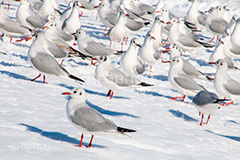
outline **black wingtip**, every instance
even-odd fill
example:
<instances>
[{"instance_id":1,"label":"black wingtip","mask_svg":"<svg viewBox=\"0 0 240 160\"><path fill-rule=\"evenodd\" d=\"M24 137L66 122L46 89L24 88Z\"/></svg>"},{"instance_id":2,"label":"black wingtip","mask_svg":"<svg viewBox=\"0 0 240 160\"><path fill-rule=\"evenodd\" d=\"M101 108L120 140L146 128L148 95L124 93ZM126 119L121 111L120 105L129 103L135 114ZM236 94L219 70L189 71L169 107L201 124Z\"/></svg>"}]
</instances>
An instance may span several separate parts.
<instances>
[{"instance_id":1,"label":"black wingtip","mask_svg":"<svg viewBox=\"0 0 240 160\"><path fill-rule=\"evenodd\" d=\"M85 81L73 75L69 75L69 78L82 82L86 82Z\"/></svg>"},{"instance_id":2,"label":"black wingtip","mask_svg":"<svg viewBox=\"0 0 240 160\"><path fill-rule=\"evenodd\" d=\"M136 132L136 130L128 129L120 127L117 127L117 131L122 132Z\"/></svg>"},{"instance_id":3,"label":"black wingtip","mask_svg":"<svg viewBox=\"0 0 240 160\"><path fill-rule=\"evenodd\" d=\"M144 82L141 82L139 85L144 87L153 86L153 84L149 84Z\"/></svg>"},{"instance_id":4,"label":"black wingtip","mask_svg":"<svg viewBox=\"0 0 240 160\"><path fill-rule=\"evenodd\" d=\"M209 81L214 82L214 78L212 78L208 76L205 77L209 80Z\"/></svg>"}]
</instances>

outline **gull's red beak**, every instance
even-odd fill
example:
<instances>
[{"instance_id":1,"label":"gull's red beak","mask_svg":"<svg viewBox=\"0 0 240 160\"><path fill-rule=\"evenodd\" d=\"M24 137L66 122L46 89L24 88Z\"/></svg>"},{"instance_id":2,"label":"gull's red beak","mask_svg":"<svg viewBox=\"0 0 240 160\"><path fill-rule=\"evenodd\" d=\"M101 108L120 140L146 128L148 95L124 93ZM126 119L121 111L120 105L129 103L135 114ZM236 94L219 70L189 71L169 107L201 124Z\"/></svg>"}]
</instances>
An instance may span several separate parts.
<instances>
[{"instance_id":1,"label":"gull's red beak","mask_svg":"<svg viewBox=\"0 0 240 160\"><path fill-rule=\"evenodd\" d=\"M71 93L69 92L63 92L62 95L71 95Z\"/></svg>"},{"instance_id":2,"label":"gull's red beak","mask_svg":"<svg viewBox=\"0 0 240 160\"><path fill-rule=\"evenodd\" d=\"M217 64L214 62L209 62L209 64Z\"/></svg>"},{"instance_id":3,"label":"gull's red beak","mask_svg":"<svg viewBox=\"0 0 240 160\"><path fill-rule=\"evenodd\" d=\"M141 47L141 45L139 44L135 44L139 47Z\"/></svg>"}]
</instances>

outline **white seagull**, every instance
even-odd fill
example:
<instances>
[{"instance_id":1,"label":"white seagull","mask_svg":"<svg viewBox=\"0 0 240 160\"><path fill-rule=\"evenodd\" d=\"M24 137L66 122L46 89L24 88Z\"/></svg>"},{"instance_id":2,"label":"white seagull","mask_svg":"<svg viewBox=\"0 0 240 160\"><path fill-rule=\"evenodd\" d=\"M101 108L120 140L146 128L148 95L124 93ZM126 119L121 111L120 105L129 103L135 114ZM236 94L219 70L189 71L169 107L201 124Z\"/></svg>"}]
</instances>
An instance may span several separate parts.
<instances>
[{"instance_id":1,"label":"white seagull","mask_svg":"<svg viewBox=\"0 0 240 160\"><path fill-rule=\"evenodd\" d=\"M71 95L71 99L68 102L66 106L66 112L69 119L76 128L80 129L82 133L80 143L77 147L82 147L83 135L84 134L92 134L91 139L89 145L85 147L91 147L94 134L98 134L100 133L104 134L111 133L116 133L123 134L131 132L136 132L135 130L119 127L113 122L103 117L100 112L99 112L91 107L87 104L86 103L86 93L84 89L80 88L76 88L69 92L63 92L62 95Z\"/></svg>"},{"instance_id":2,"label":"white seagull","mask_svg":"<svg viewBox=\"0 0 240 160\"><path fill-rule=\"evenodd\" d=\"M204 90L206 89L200 85L195 81L188 75L183 71L184 62L182 58L180 57L174 57L171 61L172 65L168 73L168 80L173 87L178 91L181 93L185 94L184 95L183 97L178 97L170 98L174 100L177 99L182 98L182 103L187 95L190 96L195 96L199 91Z\"/></svg>"},{"instance_id":3,"label":"white seagull","mask_svg":"<svg viewBox=\"0 0 240 160\"><path fill-rule=\"evenodd\" d=\"M141 47L139 43L137 38L133 38L130 43L128 50L124 54L120 60L120 66L125 73L129 76L136 76L144 73L144 71L146 71L145 67L143 63L139 58L138 55L139 47Z\"/></svg>"},{"instance_id":4,"label":"white seagull","mask_svg":"<svg viewBox=\"0 0 240 160\"><path fill-rule=\"evenodd\" d=\"M64 68L60 65L58 63L55 59L54 56L58 56L59 54L59 52L54 52L51 54L48 50L54 45L48 45L47 41L44 38L44 37L43 33L39 33L36 35L40 37L38 38L36 38L29 49L28 54L28 59L29 61L35 69L37 69L40 73L36 78L32 79L32 81L36 80L38 78L43 74L43 83L45 83L45 74L53 75L65 78L69 78L76 81L83 82L85 82L83 80L71 74ZM67 54L63 54L64 57Z\"/></svg>"},{"instance_id":5,"label":"white seagull","mask_svg":"<svg viewBox=\"0 0 240 160\"><path fill-rule=\"evenodd\" d=\"M113 66L112 67L111 60L108 56L105 56L105 55L100 58L100 64L96 67L95 74L97 79L104 87L109 88L109 92L108 92L107 96L110 96L110 100L111 99L113 95L113 91L123 90L125 89L132 88L141 87L154 86L151 84L147 84L149 83L142 82L138 79L134 77L130 76L128 76L124 73L118 69Z\"/></svg>"},{"instance_id":6,"label":"white seagull","mask_svg":"<svg viewBox=\"0 0 240 160\"><path fill-rule=\"evenodd\" d=\"M227 74L228 68L227 62L224 59L222 60L217 61L218 68L215 75L214 85L217 92L221 95L227 98L231 98L232 100L236 99L240 97L240 83L237 81L233 79ZM227 104L232 104L233 102L233 101L229 103Z\"/></svg>"},{"instance_id":7,"label":"white seagull","mask_svg":"<svg viewBox=\"0 0 240 160\"><path fill-rule=\"evenodd\" d=\"M199 113L200 117L202 113L202 116L200 124L202 127L204 116L204 114L208 114L208 118L206 123L203 124L208 124L208 123L210 119L211 114L215 112L219 109L220 109L220 105L224 105L221 102L227 101L227 99L219 99L217 95L215 93L204 90L202 91L201 91L197 94L196 95L193 99L193 101L192 101L197 110L199 111Z\"/></svg>"}]
</instances>

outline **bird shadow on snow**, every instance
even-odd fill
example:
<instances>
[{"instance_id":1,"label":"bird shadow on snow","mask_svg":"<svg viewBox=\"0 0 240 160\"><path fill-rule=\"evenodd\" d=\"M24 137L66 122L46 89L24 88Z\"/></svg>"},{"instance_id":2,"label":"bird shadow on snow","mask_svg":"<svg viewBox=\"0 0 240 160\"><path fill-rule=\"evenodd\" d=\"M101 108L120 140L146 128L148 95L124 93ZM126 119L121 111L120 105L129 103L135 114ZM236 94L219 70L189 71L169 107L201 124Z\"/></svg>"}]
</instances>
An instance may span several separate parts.
<instances>
[{"instance_id":1,"label":"bird shadow on snow","mask_svg":"<svg viewBox=\"0 0 240 160\"><path fill-rule=\"evenodd\" d=\"M7 71L0 71L1 74L5 74L9 76L10 77L17 79L27 80L31 80L29 79L25 76L11 72Z\"/></svg>"},{"instance_id":2,"label":"bird shadow on snow","mask_svg":"<svg viewBox=\"0 0 240 160\"><path fill-rule=\"evenodd\" d=\"M27 124L21 123L19 125L27 127L27 131L33 132L38 134L42 136L56 141L60 141L70 143L74 145L79 145L80 141L81 140L75 139L77 138L70 137L67 135L60 132L55 132L45 131L41 129ZM107 147L99 145L93 144L92 143L92 147L99 148L105 148ZM87 146L89 144L82 142L83 146Z\"/></svg>"},{"instance_id":3,"label":"bird shadow on snow","mask_svg":"<svg viewBox=\"0 0 240 160\"><path fill-rule=\"evenodd\" d=\"M234 136L225 135L217 133L214 132L209 130L205 130L205 131L210 133L216 135L230 139L236 141L240 142L240 137Z\"/></svg>"},{"instance_id":4,"label":"bird shadow on snow","mask_svg":"<svg viewBox=\"0 0 240 160\"><path fill-rule=\"evenodd\" d=\"M191 122L196 122L199 121L195 119L182 112L178 110L177 111L175 110L170 109L169 112L173 115L179 118L181 118L186 121Z\"/></svg>"}]
</instances>

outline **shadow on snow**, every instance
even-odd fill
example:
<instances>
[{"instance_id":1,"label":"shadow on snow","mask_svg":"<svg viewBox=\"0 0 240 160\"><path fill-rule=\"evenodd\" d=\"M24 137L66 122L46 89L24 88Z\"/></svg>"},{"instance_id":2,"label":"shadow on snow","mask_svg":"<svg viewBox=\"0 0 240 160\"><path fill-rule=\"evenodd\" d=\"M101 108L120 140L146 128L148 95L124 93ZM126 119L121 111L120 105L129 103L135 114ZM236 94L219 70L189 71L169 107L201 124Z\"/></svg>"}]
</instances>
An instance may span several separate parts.
<instances>
[{"instance_id":1,"label":"shadow on snow","mask_svg":"<svg viewBox=\"0 0 240 160\"><path fill-rule=\"evenodd\" d=\"M80 142L81 141L75 138L71 137L70 137L67 135L60 132L53 132L45 131L36 127L26 124L22 123L18 124L26 127L27 127L27 131L28 131L32 132L37 133L42 136L53 140L65 142L70 143L76 145L78 145ZM105 148L105 146L97 145L93 144L92 147L103 148ZM89 145L88 144L83 142L82 144L85 146Z\"/></svg>"},{"instance_id":2,"label":"shadow on snow","mask_svg":"<svg viewBox=\"0 0 240 160\"><path fill-rule=\"evenodd\" d=\"M196 122L199 121L193 118L178 110L177 111L175 110L170 109L169 112L173 115L179 118L181 118L185 120L186 121L192 122Z\"/></svg>"},{"instance_id":3,"label":"shadow on snow","mask_svg":"<svg viewBox=\"0 0 240 160\"><path fill-rule=\"evenodd\" d=\"M205 131L219 136L220 136L231 139L232 140L240 142L240 137L234 136L225 135L213 132L214 131L207 130Z\"/></svg>"}]
</instances>

